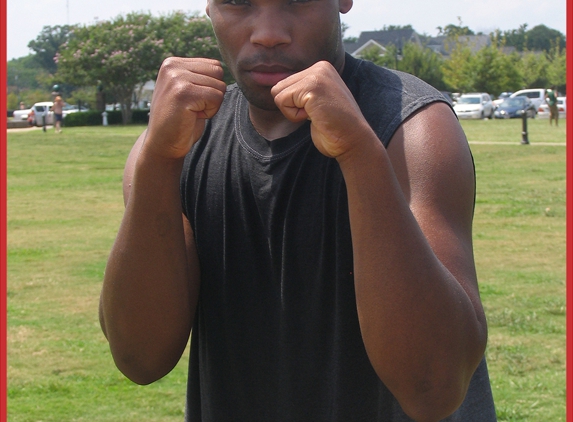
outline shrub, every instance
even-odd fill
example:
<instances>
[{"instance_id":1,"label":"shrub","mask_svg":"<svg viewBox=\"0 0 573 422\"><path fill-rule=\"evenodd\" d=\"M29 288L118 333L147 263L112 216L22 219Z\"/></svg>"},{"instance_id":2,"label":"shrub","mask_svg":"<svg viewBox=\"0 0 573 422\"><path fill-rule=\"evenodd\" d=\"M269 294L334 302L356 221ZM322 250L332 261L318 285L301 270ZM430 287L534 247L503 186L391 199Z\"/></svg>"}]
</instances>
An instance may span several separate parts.
<instances>
[{"instance_id":1,"label":"shrub","mask_svg":"<svg viewBox=\"0 0 573 422\"><path fill-rule=\"evenodd\" d=\"M86 112L77 112L66 115L64 121L64 125L68 127L83 126L101 126L103 122L102 112L98 111L88 111ZM148 110L133 110L132 115L132 123L142 124L141 123L147 124L149 119ZM115 125L122 124L122 118L121 111L117 110L107 112L108 125Z\"/></svg>"}]
</instances>

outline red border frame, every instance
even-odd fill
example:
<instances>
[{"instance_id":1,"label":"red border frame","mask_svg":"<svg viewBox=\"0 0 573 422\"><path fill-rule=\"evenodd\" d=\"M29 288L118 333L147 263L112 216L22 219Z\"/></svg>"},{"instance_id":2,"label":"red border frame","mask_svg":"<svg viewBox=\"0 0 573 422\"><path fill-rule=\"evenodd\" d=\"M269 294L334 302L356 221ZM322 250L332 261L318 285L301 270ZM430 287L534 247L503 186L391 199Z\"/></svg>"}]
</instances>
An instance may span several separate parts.
<instances>
[{"instance_id":1,"label":"red border frame","mask_svg":"<svg viewBox=\"0 0 573 422\"><path fill-rule=\"evenodd\" d=\"M7 422L7 131L7 118L0 118L0 422ZM573 197L573 187L571 181L573 177L573 155L571 148L573 133L573 107L567 108L567 186L566 190L567 220L566 238L567 242L566 257L567 269L566 286L567 316L566 343L567 347L566 358L566 389L567 415L566 420L573 421L573 372L569 370L569 365L573 352L573 312L570 307L573 302L573 225L572 221ZM7 108L6 98L7 64L7 47L6 42L0 44L0 116L6 116ZM0 39L7 40L7 0L0 0ZM569 41L567 51L567 84L573 91L573 48ZM567 26L567 32L570 36L573 32L573 5L567 0L566 6Z\"/></svg>"},{"instance_id":2,"label":"red border frame","mask_svg":"<svg viewBox=\"0 0 573 422\"><path fill-rule=\"evenodd\" d=\"M0 43L0 116L4 116L0 121L0 346L0 421L7 421L7 131L7 104L6 100L7 96L7 41ZM7 0L0 0L0 32L2 35L1 39L7 40Z\"/></svg>"},{"instance_id":3,"label":"red border frame","mask_svg":"<svg viewBox=\"0 0 573 422\"><path fill-rule=\"evenodd\" d=\"M571 308L573 301L573 230L572 216L573 210L573 188L572 184L573 172L573 164L571 148L572 144L571 140L573 136L572 132L573 128L573 107L570 106L566 111L567 129L567 149L566 158L567 162L566 215L566 237L567 242L566 251L566 263L567 267L566 288L566 305L567 303L566 331L566 420L569 421L573 420L573 373L570 369L570 364L572 360L573 346L573 312ZM566 82L568 87L573 93L573 50L570 40L567 44L567 50L566 63L567 75ZM571 39L567 36L573 34L573 6L569 0L567 0L566 7L567 31L566 38Z\"/></svg>"}]
</instances>

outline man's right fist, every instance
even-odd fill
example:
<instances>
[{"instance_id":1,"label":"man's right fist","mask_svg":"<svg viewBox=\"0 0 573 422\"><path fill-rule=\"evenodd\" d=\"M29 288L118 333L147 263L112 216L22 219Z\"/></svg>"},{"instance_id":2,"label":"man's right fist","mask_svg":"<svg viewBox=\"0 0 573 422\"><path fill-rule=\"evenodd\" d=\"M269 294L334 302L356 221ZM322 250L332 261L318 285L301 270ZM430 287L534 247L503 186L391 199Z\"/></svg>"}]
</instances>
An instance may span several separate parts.
<instances>
[{"instance_id":1,"label":"man's right fist","mask_svg":"<svg viewBox=\"0 0 573 422\"><path fill-rule=\"evenodd\" d=\"M150 117L144 147L154 154L167 158L180 158L184 157L203 132L206 119L213 117L217 112L222 102L226 89L226 85L223 81L223 69L219 61L210 59L196 58L185 58L171 57L164 61L159 71L151 103Z\"/></svg>"}]
</instances>

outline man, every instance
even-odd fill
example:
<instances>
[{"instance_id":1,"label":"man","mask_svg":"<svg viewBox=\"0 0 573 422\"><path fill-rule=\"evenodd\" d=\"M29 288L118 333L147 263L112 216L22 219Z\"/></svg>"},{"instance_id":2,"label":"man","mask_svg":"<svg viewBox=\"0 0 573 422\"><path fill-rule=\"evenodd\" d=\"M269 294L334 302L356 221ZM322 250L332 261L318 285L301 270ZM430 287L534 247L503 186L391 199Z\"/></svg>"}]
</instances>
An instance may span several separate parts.
<instances>
[{"instance_id":1,"label":"man","mask_svg":"<svg viewBox=\"0 0 573 422\"><path fill-rule=\"evenodd\" d=\"M555 120L556 127L558 124L559 113L557 103L557 93L556 88L554 85L552 88L547 90L545 98L547 103L549 107L550 113L549 121L551 126L553 124L553 120Z\"/></svg>"},{"instance_id":2,"label":"man","mask_svg":"<svg viewBox=\"0 0 573 422\"><path fill-rule=\"evenodd\" d=\"M54 119L55 123L54 125L56 134L57 133L61 133L61 127L63 119L63 110L64 102L62 98L59 95L55 97L54 102L52 109L54 114Z\"/></svg>"},{"instance_id":3,"label":"man","mask_svg":"<svg viewBox=\"0 0 573 422\"><path fill-rule=\"evenodd\" d=\"M344 54L338 14L350 11L353 0L210 0L207 7L224 60L239 85L225 87L222 66L215 60L174 58L166 60L159 71L147 130L139 137L128 159L124 179L125 215L107 265L100 305L100 321L118 368L137 384L148 384L162 377L177 365L192 330L186 421L409 421L492 421L496 418L483 354L488 333L477 285L471 238L475 176L468 144L452 110L439 92L409 75L386 70Z\"/></svg>"}]
</instances>

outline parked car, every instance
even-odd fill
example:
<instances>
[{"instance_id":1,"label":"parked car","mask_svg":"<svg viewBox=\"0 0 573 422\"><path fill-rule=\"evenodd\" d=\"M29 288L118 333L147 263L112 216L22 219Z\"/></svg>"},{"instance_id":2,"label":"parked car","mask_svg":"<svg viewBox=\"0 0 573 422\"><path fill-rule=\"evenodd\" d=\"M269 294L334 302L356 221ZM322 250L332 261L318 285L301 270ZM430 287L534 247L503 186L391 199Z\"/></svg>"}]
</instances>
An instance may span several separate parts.
<instances>
[{"instance_id":1,"label":"parked car","mask_svg":"<svg viewBox=\"0 0 573 422\"><path fill-rule=\"evenodd\" d=\"M18 110L14 110L12 117L13 117L13 120L18 121L26 121L31 111L31 109L20 109Z\"/></svg>"},{"instance_id":2,"label":"parked car","mask_svg":"<svg viewBox=\"0 0 573 422\"><path fill-rule=\"evenodd\" d=\"M511 94L510 98L514 98L520 96L524 96L530 98L530 99L534 105L536 110L540 107L539 106L545 102L545 98L546 90L543 88L535 88L533 89L527 89L516 91L515 93Z\"/></svg>"},{"instance_id":3,"label":"parked car","mask_svg":"<svg viewBox=\"0 0 573 422\"><path fill-rule=\"evenodd\" d=\"M535 118L536 114L536 109L534 105L531 100L527 97L520 96L513 98L507 98L500 104L498 106L494 113L495 118L503 119L512 118L521 118L525 114L529 118Z\"/></svg>"},{"instance_id":4,"label":"parked car","mask_svg":"<svg viewBox=\"0 0 573 422\"><path fill-rule=\"evenodd\" d=\"M457 100L453 108L459 119L476 119L493 118L494 114L494 105L489 94L485 93L467 93L461 95Z\"/></svg>"},{"instance_id":5,"label":"parked car","mask_svg":"<svg viewBox=\"0 0 573 422\"><path fill-rule=\"evenodd\" d=\"M495 101L494 99L493 101L496 106L496 107L504 101L505 99L510 97L510 95L514 92L502 92Z\"/></svg>"},{"instance_id":6,"label":"parked car","mask_svg":"<svg viewBox=\"0 0 573 422\"><path fill-rule=\"evenodd\" d=\"M450 104L451 105L455 104L454 103L454 100L451 92L447 91L440 91L442 94Z\"/></svg>"},{"instance_id":7,"label":"parked car","mask_svg":"<svg viewBox=\"0 0 573 422\"><path fill-rule=\"evenodd\" d=\"M23 121L27 120L33 110L33 113L31 119L31 124L34 126L43 126L43 118L45 115L46 121L46 125L52 125L54 122L54 118L52 108L54 102L48 101L46 102L39 102L34 104L31 109L14 111L13 115L13 119ZM82 106L80 110L77 105L72 105L65 103L62 112L64 118L68 114L80 111L87 111L88 109Z\"/></svg>"},{"instance_id":8,"label":"parked car","mask_svg":"<svg viewBox=\"0 0 573 422\"><path fill-rule=\"evenodd\" d=\"M561 118L565 118L566 116L566 97L557 97L557 102L559 114L560 119ZM537 112L538 116L541 118L548 118L550 114L549 112L549 108L548 104L545 102L538 107Z\"/></svg>"},{"instance_id":9,"label":"parked car","mask_svg":"<svg viewBox=\"0 0 573 422\"><path fill-rule=\"evenodd\" d=\"M88 108L84 107L85 106L78 107L78 105L71 105L66 103L63 108L63 116L65 117L67 114L79 112L83 112L88 111Z\"/></svg>"},{"instance_id":10,"label":"parked car","mask_svg":"<svg viewBox=\"0 0 573 422\"><path fill-rule=\"evenodd\" d=\"M31 123L34 126L43 126L44 122L43 120L45 117L45 125L52 125L54 121L53 113L52 109L53 103L51 100L46 102L40 102L36 103L32 106L30 110L34 112ZM28 115L26 115L26 120L28 119Z\"/></svg>"}]
</instances>

